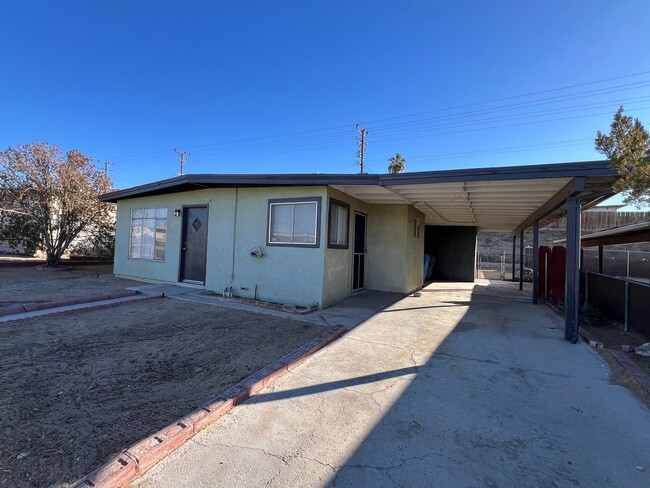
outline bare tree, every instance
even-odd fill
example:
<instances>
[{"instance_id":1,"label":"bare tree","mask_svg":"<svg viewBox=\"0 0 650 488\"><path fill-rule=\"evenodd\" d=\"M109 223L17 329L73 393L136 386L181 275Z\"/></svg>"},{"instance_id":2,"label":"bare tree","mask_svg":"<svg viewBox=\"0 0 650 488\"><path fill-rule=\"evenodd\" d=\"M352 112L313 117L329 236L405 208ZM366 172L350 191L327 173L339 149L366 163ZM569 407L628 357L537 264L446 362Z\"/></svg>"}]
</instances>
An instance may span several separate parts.
<instances>
[{"instance_id":1,"label":"bare tree","mask_svg":"<svg viewBox=\"0 0 650 488\"><path fill-rule=\"evenodd\" d=\"M58 265L63 254L78 235L86 229L99 225L111 219L111 204L100 202L98 198L100 194L110 191L113 187L109 175L93 166L93 160L75 149L64 154L58 146L40 142L30 144L11 147L0 153L0 211L5 220L20 222L22 226L38 233L41 240L40 244L46 255L47 266L54 267Z\"/></svg>"}]
</instances>

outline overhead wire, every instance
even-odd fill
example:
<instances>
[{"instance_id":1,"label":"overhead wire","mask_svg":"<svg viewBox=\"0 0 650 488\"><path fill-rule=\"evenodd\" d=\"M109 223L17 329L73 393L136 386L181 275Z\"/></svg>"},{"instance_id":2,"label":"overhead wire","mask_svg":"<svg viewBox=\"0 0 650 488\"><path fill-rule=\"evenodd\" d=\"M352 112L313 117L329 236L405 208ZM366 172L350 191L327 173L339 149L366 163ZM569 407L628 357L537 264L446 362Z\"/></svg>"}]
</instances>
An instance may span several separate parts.
<instances>
[{"instance_id":1,"label":"overhead wire","mask_svg":"<svg viewBox=\"0 0 650 488\"><path fill-rule=\"evenodd\" d=\"M650 70L637 73L485 101L363 122L370 129L372 140L381 143L484 130L599 116L610 112L586 113L579 115L558 118L553 116L583 112L614 104L638 104L648 101L648 96L631 97L590 103L580 105L558 106L544 110L525 112L529 108L547 105L557 105L570 101L650 87L650 80L643 80L554 96L492 106L487 105L623 79L649 74ZM340 148L346 146L355 147L350 135L350 124L342 124L321 129L313 129L277 135L218 142L200 145L180 146L184 149L193 149L192 162L215 161L260 155L276 155L318 150ZM167 153L169 148L103 159L124 162L136 162L154 155ZM480 106L486 107L469 111L463 109ZM441 114L434 117L421 117L435 113ZM389 124L383 122L396 120L402 121ZM511 121L517 124L503 124ZM647 106L637 110L647 110Z\"/></svg>"}]
</instances>

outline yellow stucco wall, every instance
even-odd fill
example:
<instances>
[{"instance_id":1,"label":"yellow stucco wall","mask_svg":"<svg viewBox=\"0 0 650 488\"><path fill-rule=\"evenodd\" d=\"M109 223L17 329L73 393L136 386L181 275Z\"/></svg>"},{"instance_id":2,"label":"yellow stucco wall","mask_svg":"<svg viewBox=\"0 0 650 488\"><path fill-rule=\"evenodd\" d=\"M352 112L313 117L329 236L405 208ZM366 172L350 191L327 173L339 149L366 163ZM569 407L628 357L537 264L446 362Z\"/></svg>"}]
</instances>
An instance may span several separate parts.
<instances>
[{"instance_id":1,"label":"yellow stucco wall","mask_svg":"<svg viewBox=\"0 0 650 488\"><path fill-rule=\"evenodd\" d=\"M421 287L424 233L424 219L420 212L406 205L370 205L328 187L274 187L270 188L210 189L120 200L117 207L116 245L114 270L117 275L153 282L178 283L183 218L173 216L173 210L190 205L208 205L208 246L205 288L220 293L231 285L235 296L252 298L256 294L258 299L304 306L318 303L321 307L333 304L350 295L352 284L352 261L355 211L367 214L366 288L406 293ZM276 198L321 197L319 248L278 247L267 245L268 200ZM144 207L164 207L168 210L165 260L161 262L129 258L130 209ZM330 197L350 204L349 245L347 249L332 249L327 246L328 210ZM420 239L413 237L413 218L422 219L422 232ZM257 246L264 254L262 258L251 257L250 251Z\"/></svg>"}]
</instances>

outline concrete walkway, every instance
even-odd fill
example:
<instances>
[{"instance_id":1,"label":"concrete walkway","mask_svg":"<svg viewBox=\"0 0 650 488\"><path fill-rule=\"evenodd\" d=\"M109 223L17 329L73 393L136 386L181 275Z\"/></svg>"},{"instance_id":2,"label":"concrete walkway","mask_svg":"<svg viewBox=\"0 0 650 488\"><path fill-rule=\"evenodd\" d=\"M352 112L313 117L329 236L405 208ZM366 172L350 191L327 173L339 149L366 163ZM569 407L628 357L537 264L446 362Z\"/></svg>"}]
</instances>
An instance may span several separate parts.
<instances>
[{"instance_id":1,"label":"concrete walkway","mask_svg":"<svg viewBox=\"0 0 650 488\"><path fill-rule=\"evenodd\" d=\"M350 329L367 319L379 311L398 301L402 296L401 294L368 290L363 290L352 295L333 307L303 315L242 303L235 300L231 301L203 294L204 290L190 287L175 285L153 285L149 284L126 288L144 295L162 296L184 301L189 301L227 308L247 311L256 313L283 317L301 321L306 321L329 327L339 325L344 325Z\"/></svg>"},{"instance_id":2,"label":"concrete walkway","mask_svg":"<svg viewBox=\"0 0 650 488\"><path fill-rule=\"evenodd\" d=\"M380 312L205 430L133 483L139 487L163 487L272 486L276 487L487 486L497 487L604 486L631 487L650 486L650 412L627 389L609 383L609 370L595 351L582 344L572 345L563 340L562 320L545 307L528 304L529 294L508 288L437 283L424 289L421 297L407 297Z\"/></svg>"}]
</instances>

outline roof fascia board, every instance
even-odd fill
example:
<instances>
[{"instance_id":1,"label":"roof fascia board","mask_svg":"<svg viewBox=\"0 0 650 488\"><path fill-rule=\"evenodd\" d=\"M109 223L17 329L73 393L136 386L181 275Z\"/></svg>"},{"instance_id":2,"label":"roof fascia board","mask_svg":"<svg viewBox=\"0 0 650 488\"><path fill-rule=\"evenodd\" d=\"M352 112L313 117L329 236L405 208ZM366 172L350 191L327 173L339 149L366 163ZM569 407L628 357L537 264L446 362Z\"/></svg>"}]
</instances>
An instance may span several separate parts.
<instances>
[{"instance_id":1,"label":"roof fascia board","mask_svg":"<svg viewBox=\"0 0 650 488\"><path fill-rule=\"evenodd\" d=\"M185 185L205 185L209 187L247 187L282 186L373 185L387 187L391 186L442 183L517 180L577 177L600 176L615 176L617 171L610 169L608 161L591 161L587 162L471 169L377 175L361 174L250 174L234 174L226 175L200 174L184 175L148 184L108 193L99 197L103 201L115 202L120 199L161 192Z\"/></svg>"}]
</instances>

